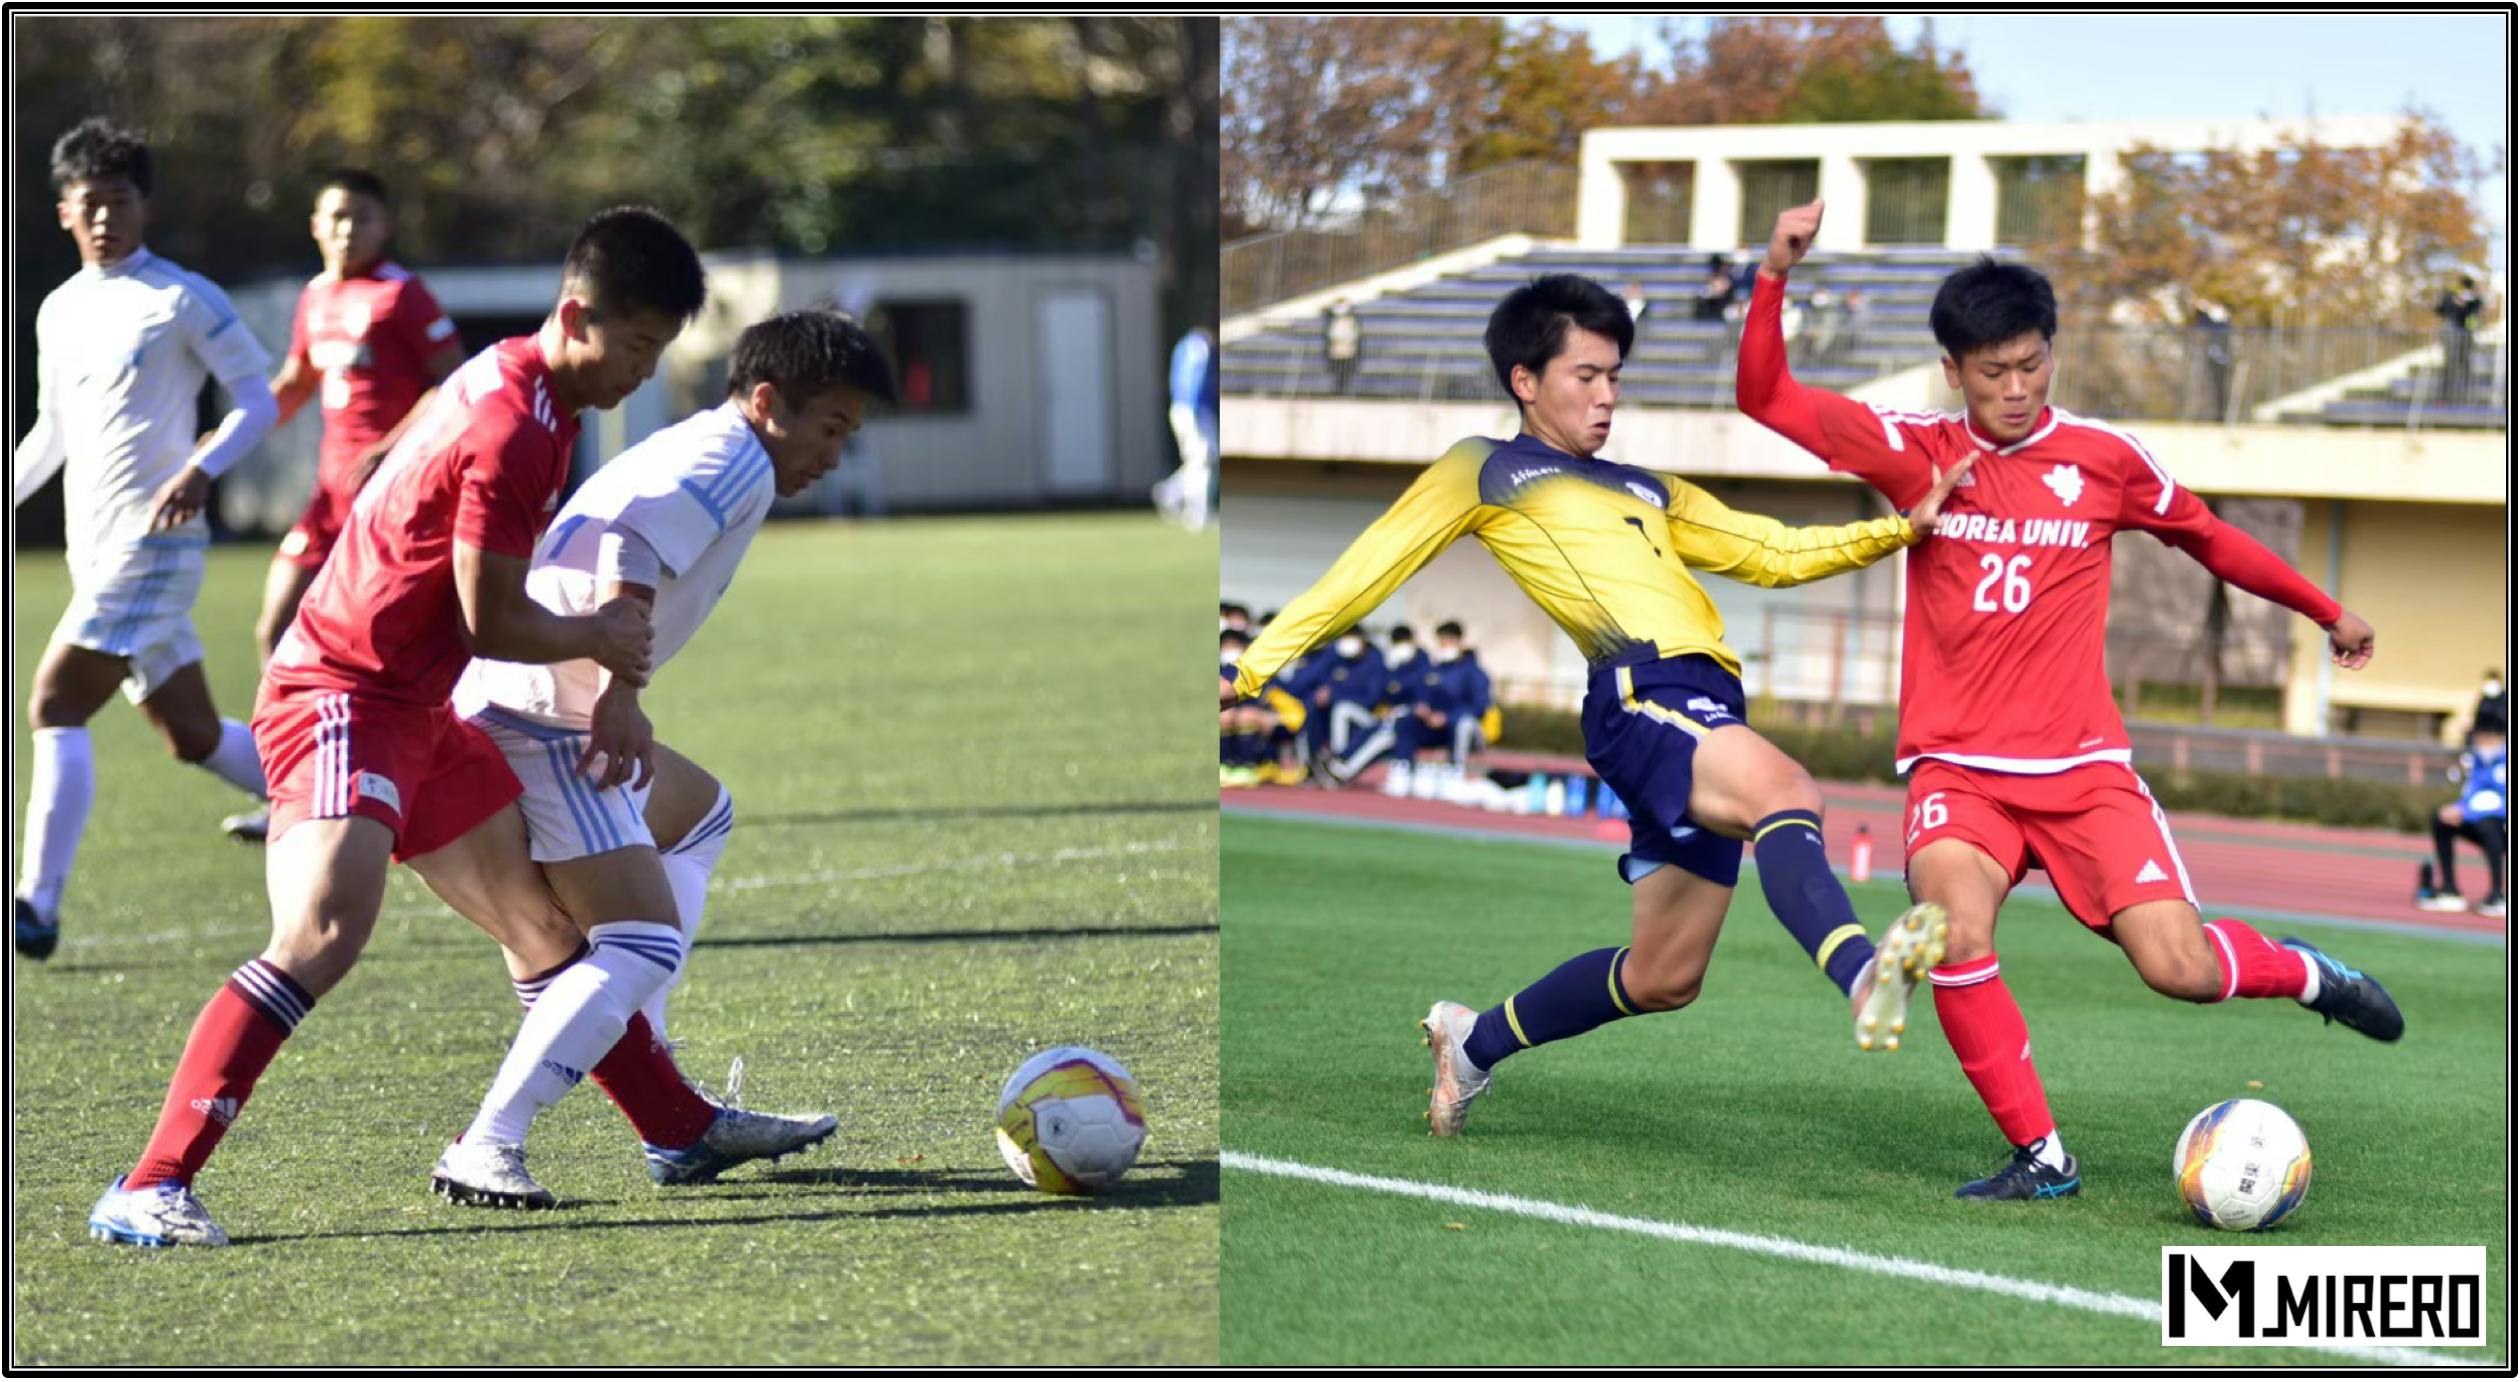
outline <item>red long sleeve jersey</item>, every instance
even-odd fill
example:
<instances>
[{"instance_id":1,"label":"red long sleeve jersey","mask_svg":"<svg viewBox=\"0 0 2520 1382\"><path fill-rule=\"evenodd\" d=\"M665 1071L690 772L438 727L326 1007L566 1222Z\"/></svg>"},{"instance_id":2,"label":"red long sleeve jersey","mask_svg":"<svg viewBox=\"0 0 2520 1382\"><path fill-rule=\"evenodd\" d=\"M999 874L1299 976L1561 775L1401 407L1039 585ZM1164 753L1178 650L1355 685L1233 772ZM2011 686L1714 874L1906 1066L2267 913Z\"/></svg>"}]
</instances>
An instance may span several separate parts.
<instances>
[{"instance_id":1,"label":"red long sleeve jersey","mask_svg":"<svg viewBox=\"0 0 2520 1382\"><path fill-rule=\"evenodd\" d=\"M2260 545L2221 522L2128 432L2050 407L2025 439L2001 448L1977 435L1963 413L1897 412L1800 386L1787 375L1779 320L1784 284L1761 275L1745 328L1736 398L1744 412L1839 469L1864 479L1903 510L1922 500L1938 473L1973 453L1984 454L1946 503L1941 528L1908 551L1897 768L1928 757L2004 772L2050 774L2089 762L2130 760L2130 740L2108 684L2104 658L2113 534L2138 528L2187 551L2219 576L2329 624L2338 607Z\"/></svg>"}]
</instances>

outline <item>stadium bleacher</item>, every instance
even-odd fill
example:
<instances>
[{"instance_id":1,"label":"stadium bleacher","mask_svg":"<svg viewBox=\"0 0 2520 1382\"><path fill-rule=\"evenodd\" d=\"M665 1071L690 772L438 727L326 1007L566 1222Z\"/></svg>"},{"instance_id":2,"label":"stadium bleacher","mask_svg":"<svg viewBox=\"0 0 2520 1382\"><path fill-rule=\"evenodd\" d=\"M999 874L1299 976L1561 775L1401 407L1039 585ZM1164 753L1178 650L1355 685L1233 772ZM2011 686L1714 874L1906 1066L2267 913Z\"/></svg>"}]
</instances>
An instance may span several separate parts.
<instances>
[{"instance_id":1,"label":"stadium bleacher","mask_svg":"<svg viewBox=\"0 0 2520 1382\"><path fill-rule=\"evenodd\" d=\"M2313 412L2286 413L2285 421L2323 423L2336 426L2403 427L2412 424L2429 428L2500 429L2508 425L2508 387L2502 351L2479 342L2471 353L2469 386L2460 400L2445 400L2441 366L2436 364L2413 367L2381 387L2353 390Z\"/></svg>"}]
</instances>

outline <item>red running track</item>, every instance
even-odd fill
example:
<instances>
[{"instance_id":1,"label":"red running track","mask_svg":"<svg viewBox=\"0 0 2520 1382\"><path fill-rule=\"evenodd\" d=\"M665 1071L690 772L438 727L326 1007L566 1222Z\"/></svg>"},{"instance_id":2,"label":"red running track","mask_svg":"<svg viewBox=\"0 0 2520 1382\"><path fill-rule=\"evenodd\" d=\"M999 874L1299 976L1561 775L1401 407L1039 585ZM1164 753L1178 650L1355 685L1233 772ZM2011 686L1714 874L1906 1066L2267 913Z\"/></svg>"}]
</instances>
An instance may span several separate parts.
<instances>
[{"instance_id":1,"label":"red running track","mask_svg":"<svg viewBox=\"0 0 2520 1382\"><path fill-rule=\"evenodd\" d=\"M2172 834L2207 914L2422 927L2485 939L2502 937L2506 923L2467 913L2429 913L2412 906L2416 866L2432 856L2429 839L2397 832L2277 823L2173 811ZM1487 833L1603 842L1604 849L1624 846L1627 824L1591 818L1519 816L1411 798L1392 798L1363 786L1342 791L1265 787L1225 793L1227 809L1286 816L1386 822ZM1873 873L1896 877L1902 866L1903 788L1882 785L1826 783L1824 833L1832 859L1845 871L1857 827L1868 827L1874 850ZM2472 898L2482 892L2485 875L2481 856L2463 845L2459 879ZM2044 884L2044 875L2034 872L2024 886Z\"/></svg>"}]
</instances>

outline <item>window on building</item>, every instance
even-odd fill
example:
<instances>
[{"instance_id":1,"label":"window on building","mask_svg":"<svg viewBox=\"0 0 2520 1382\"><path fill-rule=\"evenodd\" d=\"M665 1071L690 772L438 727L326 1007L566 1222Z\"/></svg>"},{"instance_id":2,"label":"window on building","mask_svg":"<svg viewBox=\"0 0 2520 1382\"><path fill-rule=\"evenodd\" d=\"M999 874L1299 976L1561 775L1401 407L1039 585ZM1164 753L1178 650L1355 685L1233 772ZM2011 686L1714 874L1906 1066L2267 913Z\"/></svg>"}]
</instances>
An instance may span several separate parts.
<instances>
[{"instance_id":1,"label":"window on building","mask_svg":"<svg viewBox=\"0 0 2520 1382\"><path fill-rule=\"evenodd\" d=\"M1818 196L1819 162L1815 160L1748 161L1736 165L1740 176L1742 217L1736 244L1742 246L1765 245L1771 236L1777 216L1782 210L1812 201Z\"/></svg>"},{"instance_id":2,"label":"window on building","mask_svg":"<svg viewBox=\"0 0 2520 1382\"><path fill-rule=\"evenodd\" d=\"M2009 247L2032 247L2053 242L2077 232L2081 222L2085 176L2085 158L2081 155L2043 155L1989 159L1997 186L1996 242Z\"/></svg>"},{"instance_id":3,"label":"window on building","mask_svg":"<svg viewBox=\"0 0 2520 1382\"><path fill-rule=\"evenodd\" d=\"M1624 244L1688 244L1691 238L1694 165L1688 162L1625 162L1616 165L1626 186Z\"/></svg>"},{"instance_id":4,"label":"window on building","mask_svg":"<svg viewBox=\"0 0 2520 1382\"><path fill-rule=\"evenodd\" d=\"M867 316L867 326L883 344L894 365L900 392L899 414L965 413L972 409L967 302L957 299L879 299Z\"/></svg>"},{"instance_id":5,"label":"window on building","mask_svg":"<svg viewBox=\"0 0 2520 1382\"><path fill-rule=\"evenodd\" d=\"M1866 181L1866 243L1870 245L1939 245L1945 240L1951 162L1947 157L1866 160L1863 171Z\"/></svg>"}]
</instances>

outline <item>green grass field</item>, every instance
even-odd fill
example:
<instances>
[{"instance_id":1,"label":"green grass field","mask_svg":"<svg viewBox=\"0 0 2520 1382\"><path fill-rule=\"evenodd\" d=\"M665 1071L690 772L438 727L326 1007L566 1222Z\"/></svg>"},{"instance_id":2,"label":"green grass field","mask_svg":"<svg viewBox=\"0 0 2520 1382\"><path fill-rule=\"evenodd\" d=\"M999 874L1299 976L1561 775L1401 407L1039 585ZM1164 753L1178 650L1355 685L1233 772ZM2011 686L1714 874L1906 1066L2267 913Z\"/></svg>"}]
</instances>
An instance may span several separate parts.
<instances>
[{"instance_id":1,"label":"green grass field","mask_svg":"<svg viewBox=\"0 0 2520 1382\"><path fill-rule=\"evenodd\" d=\"M258 852L220 839L213 823L242 800L202 772L172 762L133 710L117 702L94 721L100 792L51 962L15 964L11 1015L13 1363L32 1366L1213 1364L1219 1348L1217 840L1203 666L1176 651L1203 638L1217 548L1138 514L773 526L717 614L650 696L658 733L730 783L739 818L671 1024L687 1070L714 1086L741 1055L749 1106L836 1112L838 1139L776 1168L741 1168L718 1185L665 1193L649 1183L628 1127L592 1087L574 1093L536 1126L533 1168L567 1203L536 1215L453 1208L428 1193L431 1164L469 1117L519 1020L495 949L399 870L367 956L287 1045L197 1188L236 1241L228 1250L149 1253L89 1241L89 1204L139 1154L194 1014L268 933ZM1026 1191L1005 1171L988 1130L1000 1081L1031 1051L1070 1041L1111 1051L1142 1081L1151 1135L1137 1171L1105 1198L1071 1202ZM244 717L252 691L250 624L267 551L216 550L198 618L222 711ZM56 551L18 560L15 707L68 589ZM14 803L27 792L19 711Z\"/></svg>"},{"instance_id":2,"label":"green grass field","mask_svg":"<svg viewBox=\"0 0 2520 1382\"><path fill-rule=\"evenodd\" d=\"M1415 1024L1436 997L1490 1005L1578 951L1626 941L1628 905L1608 851L1232 816L1223 823L1228 973L1223 1111L1227 1152L1492 1193L2156 1300L2162 1246L2210 1241L2174 1198L2168 1158L2185 1120L2216 1100L2251 1092L2287 1107L2309 1134L2317 1172L2304 1205L2267 1240L2289 1244L2489 1244L2490 1348L2442 1353L2507 1359L2503 951L2428 938L2306 928L2301 933L2386 980L2410 1018L2407 1038L2385 1048L2278 1001L2195 1008L2152 995L2118 954L2051 904L2014 903L2001 934L2006 976L2028 1017L2061 1134L2085 1166L2081 1198L2035 1205L1961 1204L1952 1188L1999 1165L2007 1149L1963 1077L1920 994L1902 1052L1859 1056L1840 1000L1773 919L1747 876L1699 1003L1520 1055L1501 1068L1461 1139L1430 1140L1421 1121L1429 1067ZM1229 1167L1225 1355L1230 1364L1995 1366L2352 1364L2299 1350L2161 1348L2158 1323L1695 1241L1673 1241ZM1856 887L1857 908L1876 929L1905 903L1896 883Z\"/></svg>"}]
</instances>

